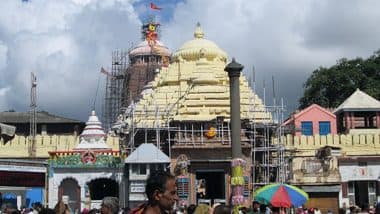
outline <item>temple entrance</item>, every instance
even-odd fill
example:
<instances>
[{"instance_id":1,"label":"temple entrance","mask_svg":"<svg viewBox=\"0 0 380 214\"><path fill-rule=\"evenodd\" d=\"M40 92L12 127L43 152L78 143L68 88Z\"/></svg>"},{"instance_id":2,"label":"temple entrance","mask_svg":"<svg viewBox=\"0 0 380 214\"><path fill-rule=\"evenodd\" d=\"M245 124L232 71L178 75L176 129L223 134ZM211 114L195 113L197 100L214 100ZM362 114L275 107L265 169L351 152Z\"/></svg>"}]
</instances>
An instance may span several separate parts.
<instances>
[{"instance_id":1,"label":"temple entrance","mask_svg":"<svg viewBox=\"0 0 380 214\"><path fill-rule=\"evenodd\" d=\"M71 178L65 178L61 183L59 187L59 199L62 200L69 205L70 208L73 213L76 213L81 211L80 206L80 187L75 179Z\"/></svg>"},{"instance_id":2,"label":"temple entrance","mask_svg":"<svg viewBox=\"0 0 380 214\"><path fill-rule=\"evenodd\" d=\"M220 203L225 203L225 175L223 170L197 170L196 173L196 193L197 203L202 203L213 204L217 202Z\"/></svg>"},{"instance_id":3,"label":"temple entrance","mask_svg":"<svg viewBox=\"0 0 380 214\"><path fill-rule=\"evenodd\" d=\"M91 200L101 200L105 197L109 196L114 197L119 197L119 187L118 183L114 180L107 178L98 178L100 179L91 180L88 184L90 195Z\"/></svg>"}]
</instances>

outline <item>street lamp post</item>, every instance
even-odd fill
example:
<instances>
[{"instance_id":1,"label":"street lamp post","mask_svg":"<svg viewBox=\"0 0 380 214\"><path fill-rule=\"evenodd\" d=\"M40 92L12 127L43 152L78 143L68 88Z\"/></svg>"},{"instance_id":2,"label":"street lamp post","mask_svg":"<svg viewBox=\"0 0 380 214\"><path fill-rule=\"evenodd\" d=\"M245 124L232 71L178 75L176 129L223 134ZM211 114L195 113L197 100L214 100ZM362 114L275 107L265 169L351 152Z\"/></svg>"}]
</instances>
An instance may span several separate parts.
<instances>
[{"instance_id":1,"label":"street lamp post","mask_svg":"<svg viewBox=\"0 0 380 214\"><path fill-rule=\"evenodd\" d=\"M243 189L244 191L244 167L246 162L242 157L242 152L240 136L241 129L240 108L240 98L239 79L241 72L244 67L240 64L236 62L234 57L231 62L226 66L224 70L228 73L230 85L230 105L231 137L232 143L231 141L232 156L231 169L232 173L231 180L232 198L231 202L234 207L234 213L238 213L238 209L244 202Z\"/></svg>"}]
</instances>

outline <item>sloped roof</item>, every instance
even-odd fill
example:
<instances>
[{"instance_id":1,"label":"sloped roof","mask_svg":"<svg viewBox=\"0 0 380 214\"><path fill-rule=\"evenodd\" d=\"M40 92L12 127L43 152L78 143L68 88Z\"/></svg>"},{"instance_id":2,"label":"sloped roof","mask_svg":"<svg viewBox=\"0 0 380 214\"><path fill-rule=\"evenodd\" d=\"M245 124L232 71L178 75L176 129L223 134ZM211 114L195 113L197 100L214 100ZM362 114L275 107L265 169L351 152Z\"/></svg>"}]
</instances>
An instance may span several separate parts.
<instances>
[{"instance_id":1,"label":"sloped roof","mask_svg":"<svg viewBox=\"0 0 380 214\"><path fill-rule=\"evenodd\" d=\"M338 107L334 112L335 114L342 111L380 111L380 101L372 97L359 89L358 89L340 105Z\"/></svg>"},{"instance_id":2,"label":"sloped roof","mask_svg":"<svg viewBox=\"0 0 380 214\"><path fill-rule=\"evenodd\" d=\"M301 116L307 112L313 109L317 109L322 112L329 115L334 118L337 117L334 114L327 109L322 107L317 104L313 104L308 107L296 113L286 120L285 121L283 124L284 125L286 125L293 121L297 118Z\"/></svg>"},{"instance_id":3,"label":"sloped roof","mask_svg":"<svg viewBox=\"0 0 380 214\"><path fill-rule=\"evenodd\" d=\"M313 109L314 108L319 110L329 115L330 115L335 118L336 117L333 113L326 109L322 107L317 104L312 104L312 105L301 111L295 114L295 118L298 118L299 117L305 113Z\"/></svg>"},{"instance_id":4,"label":"sloped roof","mask_svg":"<svg viewBox=\"0 0 380 214\"><path fill-rule=\"evenodd\" d=\"M150 143L143 143L133 152L126 158L125 163L170 163L170 158L164 153L160 150L154 145Z\"/></svg>"},{"instance_id":5,"label":"sloped roof","mask_svg":"<svg viewBox=\"0 0 380 214\"><path fill-rule=\"evenodd\" d=\"M30 121L30 113L28 112L0 112L0 122L3 123L12 123L10 124L19 123L29 123ZM37 112L36 115L36 122L39 123L82 123L84 122L78 120L70 119L55 115L50 114L47 112L41 111L43 112Z\"/></svg>"}]
</instances>

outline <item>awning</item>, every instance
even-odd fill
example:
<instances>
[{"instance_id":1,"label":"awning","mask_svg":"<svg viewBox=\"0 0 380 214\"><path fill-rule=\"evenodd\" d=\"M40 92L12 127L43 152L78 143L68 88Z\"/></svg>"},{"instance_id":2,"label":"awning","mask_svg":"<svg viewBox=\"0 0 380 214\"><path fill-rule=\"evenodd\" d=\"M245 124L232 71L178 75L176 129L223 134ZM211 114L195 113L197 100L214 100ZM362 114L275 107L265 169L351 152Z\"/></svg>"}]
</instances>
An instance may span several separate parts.
<instances>
[{"instance_id":1,"label":"awning","mask_svg":"<svg viewBox=\"0 0 380 214\"><path fill-rule=\"evenodd\" d=\"M301 186L302 189L306 192L335 192L339 193L340 189L341 189L341 185L309 185L311 186L307 185L309 186Z\"/></svg>"},{"instance_id":2,"label":"awning","mask_svg":"<svg viewBox=\"0 0 380 214\"><path fill-rule=\"evenodd\" d=\"M1 123L0 124L0 140L2 139L4 144L13 139L15 135L16 127L14 126L9 125Z\"/></svg>"}]
</instances>

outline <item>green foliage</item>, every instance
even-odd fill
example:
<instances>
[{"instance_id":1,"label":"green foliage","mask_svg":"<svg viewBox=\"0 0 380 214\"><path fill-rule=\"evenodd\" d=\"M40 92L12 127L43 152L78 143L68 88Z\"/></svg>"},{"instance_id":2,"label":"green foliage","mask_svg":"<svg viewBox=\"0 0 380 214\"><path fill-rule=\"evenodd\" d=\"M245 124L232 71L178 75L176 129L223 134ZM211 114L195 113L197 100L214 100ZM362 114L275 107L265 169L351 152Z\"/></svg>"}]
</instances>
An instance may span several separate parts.
<instances>
[{"instance_id":1,"label":"green foliage","mask_svg":"<svg viewBox=\"0 0 380 214\"><path fill-rule=\"evenodd\" d=\"M346 99L358 88L373 97L379 100L380 98L380 49L367 59L358 58L350 60L344 58L337 61L337 64L329 68L321 67L314 71L304 84L304 92L303 97L300 98L299 103L299 109L303 109L314 103L324 107L332 107L334 108L338 106Z\"/></svg>"}]
</instances>

